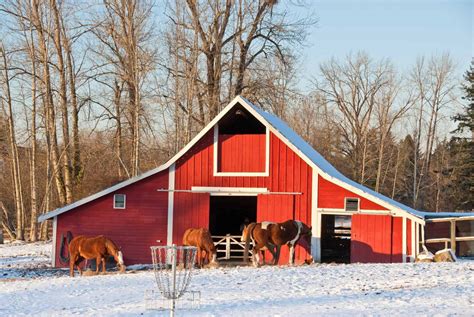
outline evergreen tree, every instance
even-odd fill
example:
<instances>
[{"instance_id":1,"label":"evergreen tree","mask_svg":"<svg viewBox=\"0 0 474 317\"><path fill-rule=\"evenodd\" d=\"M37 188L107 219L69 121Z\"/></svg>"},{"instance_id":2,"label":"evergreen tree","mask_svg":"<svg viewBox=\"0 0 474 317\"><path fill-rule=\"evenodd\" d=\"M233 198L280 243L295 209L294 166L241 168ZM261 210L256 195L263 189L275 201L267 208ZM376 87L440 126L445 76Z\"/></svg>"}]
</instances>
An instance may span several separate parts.
<instances>
[{"instance_id":1,"label":"evergreen tree","mask_svg":"<svg viewBox=\"0 0 474 317\"><path fill-rule=\"evenodd\" d=\"M471 63L470 70L466 71L465 77L466 83L462 86L465 93L463 99L468 102L463 112L455 116L454 120L458 122L458 128L453 132L463 133L467 129L470 133L470 137L452 137L450 144L450 151L456 166L457 171L456 176L453 182L461 193L456 201L454 208L460 210L474 210L474 58Z\"/></svg>"},{"instance_id":2,"label":"evergreen tree","mask_svg":"<svg viewBox=\"0 0 474 317\"><path fill-rule=\"evenodd\" d=\"M465 78L466 82L463 86L463 90L465 91L465 95L462 99L466 100L467 104L464 109L464 112L457 114L453 119L458 122L458 128L453 132L464 132L467 128L471 133L471 142L474 137L474 58L471 63L470 70L466 71Z\"/></svg>"}]
</instances>

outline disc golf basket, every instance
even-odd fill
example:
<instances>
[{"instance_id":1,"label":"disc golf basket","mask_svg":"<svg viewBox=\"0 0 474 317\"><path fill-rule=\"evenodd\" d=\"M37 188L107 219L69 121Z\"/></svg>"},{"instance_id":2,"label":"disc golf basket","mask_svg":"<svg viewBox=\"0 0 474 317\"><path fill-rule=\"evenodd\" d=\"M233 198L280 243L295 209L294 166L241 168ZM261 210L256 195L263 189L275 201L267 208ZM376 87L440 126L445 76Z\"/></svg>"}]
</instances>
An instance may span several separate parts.
<instances>
[{"instance_id":1,"label":"disc golf basket","mask_svg":"<svg viewBox=\"0 0 474 317\"><path fill-rule=\"evenodd\" d=\"M176 309L176 301L186 293L191 293L192 297L191 301L197 300L196 292L187 292L187 288L190 282L196 258L196 253L197 249L195 247L171 245L173 246L152 246L151 249L154 274L157 286L162 297L170 301L169 302L170 316L173 316Z\"/></svg>"}]
</instances>

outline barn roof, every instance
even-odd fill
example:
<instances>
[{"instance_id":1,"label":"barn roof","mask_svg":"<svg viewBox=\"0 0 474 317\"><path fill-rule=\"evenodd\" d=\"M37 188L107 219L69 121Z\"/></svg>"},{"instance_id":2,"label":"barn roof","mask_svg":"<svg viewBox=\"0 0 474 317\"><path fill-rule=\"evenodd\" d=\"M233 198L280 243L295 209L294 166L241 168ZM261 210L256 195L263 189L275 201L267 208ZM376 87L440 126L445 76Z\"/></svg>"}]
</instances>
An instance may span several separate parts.
<instances>
[{"instance_id":1,"label":"barn roof","mask_svg":"<svg viewBox=\"0 0 474 317\"><path fill-rule=\"evenodd\" d=\"M283 138L283 140L292 145L294 150L313 167L317 169L319 174L323 177L362 196L367 197L377 203L390 209L395 209L412 215L420 219L432 217L439 213L425 212L419 211L398 202L368 188L348 178L341 173L333 166L321 155L286 124L286 123L276 116L265 111L241 96L238 96L227 106L190 142L180 151L167 162L163 165L110 187L97 193L55 210L39 216L38 221L43 221L51 218L87 203L108 194L167 169L181 157L209 131L218 123L220 119L232 109L235 105L239 104L244 107L266 126ZM474 215L474 213L454 213L450 215L460 216Z\"/></svg>"}]
</instances>

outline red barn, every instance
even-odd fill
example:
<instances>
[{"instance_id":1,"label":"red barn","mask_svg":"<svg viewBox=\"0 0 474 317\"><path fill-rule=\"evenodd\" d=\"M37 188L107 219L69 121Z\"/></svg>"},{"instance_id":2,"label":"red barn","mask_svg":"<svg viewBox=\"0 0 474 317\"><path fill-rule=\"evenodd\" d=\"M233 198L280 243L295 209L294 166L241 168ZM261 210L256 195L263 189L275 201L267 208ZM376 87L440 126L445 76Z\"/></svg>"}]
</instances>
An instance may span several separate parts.
<instances>
[{"instance_id":1,"label":"red barn","mask_svg":"<svg viewBox=\"0 0 474 317\"><path fill-rule=\"evenodd\" d=\"M164 165L73 203L40 216L39 221L53 219L53 266L65 266L61 261L61 246L68 231L75 235L107 235L122 247L126 265L151 262L150 245L180 244L183 233L188 227L206 227L215 235L240 234L240 226L245 221L281 221L289 219L300 220L313 227L312 257L317 261L370 262L403 262L413 260L418 253L427 214L412 209L371 190L345 177L282 121L241 97L237 97L184 148ZM296 248L296 261L301 262L312 256L300 247ZM287 255L283 254L282 261L287 261Z\"/></svg>"}]
</instances>

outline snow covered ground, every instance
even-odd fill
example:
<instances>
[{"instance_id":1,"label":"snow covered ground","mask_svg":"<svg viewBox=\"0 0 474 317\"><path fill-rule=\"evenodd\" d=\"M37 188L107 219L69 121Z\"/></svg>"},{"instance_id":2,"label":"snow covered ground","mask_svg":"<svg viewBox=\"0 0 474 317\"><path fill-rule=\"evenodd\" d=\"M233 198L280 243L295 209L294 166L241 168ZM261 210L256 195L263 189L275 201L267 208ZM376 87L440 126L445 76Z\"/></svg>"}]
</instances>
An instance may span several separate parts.
<instances>
[{"instance_id":1,"label":"snow covered ground","mask_svg":"<svg viewBox=\"0 0 474 317\"><path fill-rule=\"evenodd\" d=\"M389 314L432 315L459 315L472 316L474 312L474 261L464 261L456 263L318 265L295 267L265 267L257 269L245 267L197 270L192 279L189 289L201 292L201 306L199 310L179 310L177 316L297 316L302 314L317 315L385 315ZM145 290L156 288L152 271L139 271L122 275L116 274L70 278L67 271L50 269L50 243L0 245L0 316L21 315L61 316L74 314L108 316L153 316L167 312L146 309Z\"/></svg>"}]
</instances>

